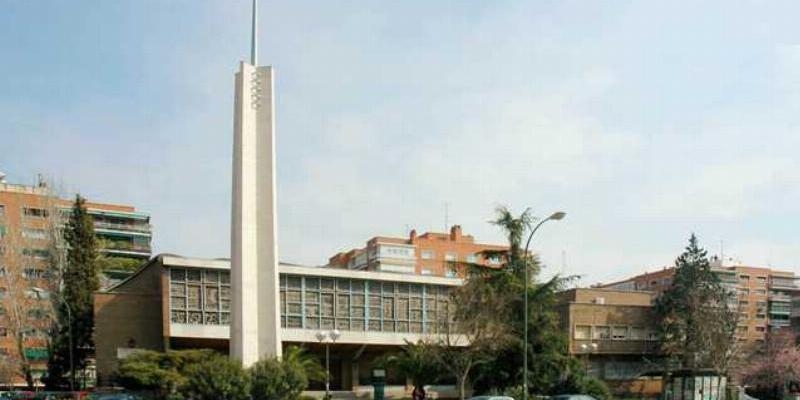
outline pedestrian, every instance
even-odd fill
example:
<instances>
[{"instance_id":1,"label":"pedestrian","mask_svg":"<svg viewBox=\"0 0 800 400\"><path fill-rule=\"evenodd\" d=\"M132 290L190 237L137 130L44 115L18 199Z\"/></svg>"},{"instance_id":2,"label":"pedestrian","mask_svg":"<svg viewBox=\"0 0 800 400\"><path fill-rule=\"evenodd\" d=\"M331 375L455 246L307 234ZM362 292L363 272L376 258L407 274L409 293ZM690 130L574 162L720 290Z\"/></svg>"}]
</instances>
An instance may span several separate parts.
<instances>
[{"instance_id":1,"label":"pedestrian","mask_svg":"<svg viewBox=\"0 0 800 400\"><path fill-rule=\"evenodd\" d=\"M412 400L425 400L426 396L426 393L422 385L415 385L414 389L412 392Z\"/></svg>"}]
</instances>

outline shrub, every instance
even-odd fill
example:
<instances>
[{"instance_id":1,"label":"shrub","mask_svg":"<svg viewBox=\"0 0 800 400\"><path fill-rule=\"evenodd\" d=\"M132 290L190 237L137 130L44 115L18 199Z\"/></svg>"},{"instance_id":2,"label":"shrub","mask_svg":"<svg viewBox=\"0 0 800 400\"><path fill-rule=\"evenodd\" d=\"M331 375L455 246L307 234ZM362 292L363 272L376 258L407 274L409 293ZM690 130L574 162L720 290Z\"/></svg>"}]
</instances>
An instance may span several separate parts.
<instances>
[{"instance_id":1,"label":"shrub","mask_svg":"<svg viewBox=\"0 0 800 400\"><path fill-rule=\"evenodd\" d=\"M219 354L188 366L185 371L185 382L180 392L188 398L198 400L247 400L250 389L249 377L239 361Z\"/></svg>"},{"instance_id":2,"label":"shrub","mask_svg":"<svg viewBox=\"0 0 800 400\"><path fill-rule=\"evenodd\" d=\"M310 380L322 380L325 376L325 372L317 361L304 353L302 349L294 346L286 349L281 359L271 358L261 360L250 368L251 390L251 395L254 400L294 400L299 398L301 392L306 389Z\"/></svg>"}]
</instances>

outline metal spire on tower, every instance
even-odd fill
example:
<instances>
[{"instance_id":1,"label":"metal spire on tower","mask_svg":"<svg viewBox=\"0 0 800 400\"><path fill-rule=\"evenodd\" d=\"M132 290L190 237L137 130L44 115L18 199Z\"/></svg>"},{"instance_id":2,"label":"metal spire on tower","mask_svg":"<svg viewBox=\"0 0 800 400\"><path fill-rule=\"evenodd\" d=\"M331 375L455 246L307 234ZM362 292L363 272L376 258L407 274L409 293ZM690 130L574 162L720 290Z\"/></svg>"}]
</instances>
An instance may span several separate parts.
<instances>
[{"instance_id":1,"label":"metal spire on tower","mask_svg":"<svg viewBox=\"0 0 800 400\"><path fill-rule=\"evenodd\" d=\"M252 20L251 43L251 65L256 66L257 60L257 0L253 0L252 5Z\"/></svg>"}]
</instances>

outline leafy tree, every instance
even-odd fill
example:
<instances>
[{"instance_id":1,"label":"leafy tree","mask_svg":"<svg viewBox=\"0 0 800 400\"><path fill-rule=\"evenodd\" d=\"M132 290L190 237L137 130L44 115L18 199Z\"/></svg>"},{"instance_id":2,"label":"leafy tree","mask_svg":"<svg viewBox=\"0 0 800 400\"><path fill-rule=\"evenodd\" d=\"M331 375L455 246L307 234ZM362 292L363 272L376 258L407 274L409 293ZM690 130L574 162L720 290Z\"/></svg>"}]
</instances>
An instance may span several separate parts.
<instances>
[{"instance_id":1,"label":"leafy tree","mask_svg":"<svg viewBox=\"0 0 800 400\"><path fill-rule=\"evenodd\" d=\"M747 391L760 399L769 400L782 400L789 390L790 386L794 386L795 390L800 389L800 348L796 343L796 335L787 329L774 332L770 332L763 346L750 358L750 362L739 371L741 381L752 388Z\"/></svg>"},{"instance_id":2,"label":"leafy tree","mask_svg":"<svg viewBox=\"0 0 800 400\"><path fill-rule=\"evenodd\" d=\"M442 363L454 376L453 370L468 371L468 376L462 376L460 385L470 378L476 392L480 393L492 391L501 392L520 385L522 381L523 349L524 339L528 341L528 387L539 393L550 393L562 380L572 362L567 349L568 338L560 326L558 314L555 310L556 293L564 288L574 278L557 276L542 282L536 279L542 267L536 257L526 252L522 245L530 233L535 219L528 209L516 217L509 209L500 207L492 223L501 228L507 237L509 246L505 251L484 251L484 258L497 258L503 261L498 269L476 264L461 264L456 266L466 278L465 284L454 291L453 298L454 309L453 318L458 332L485 331L474 337L467 337L469 343L478 343L469 347L474 353L470 360L463 359L465 355L456 355L451 359L440 357ZM528 298L528 336L524 338L525 325L524 320L526 286ZM526 274L529 280L526 285Z\"/></svg>"},{"instance_id":3,"label":"leafy tree","mask_svg":"<svg viewBox=\"0 0 800 400\"><path fill-rule=\"evenodd\" d=\"M381 364L394 369L401 374L411 380L415 388L420 387L436 381L443 373L442 368L436 360L431 354L430 346L424 342L412 343L407 341L400 351L394 354L390 354L381 360Z\"/></svg>"},{"instance_id":4,"label":"leafy tree","mask_svg":"<svg viewBox=\"0 0 800 400\"><path fill-rule=\"evenodd\" d=\"M93 222L86 209L84 197L77 195L64 230L64 238L67 250L65 270L61 272L62 285L60 296L54 299L58 322L57 333L53 339L48 368L48 387L66 387L65 376L69 372L70 379L74 380L75 369L84 369L94 347L92 335L94 330L93 307L93 293L100 288L96 261L97 255ZM72 351L74 365L70 365L70 350ZM70 334L72 345L70 349Z\"/></svg>"},{"instance_id":5,"label":"leafy tree","mask_svg":"<svg viewBox=\"0 0 800 400\"><path fill-rule=\"evenodd\" d=\"M240 361L223 355L216 354L188 366L185 370L185 381L181 389L186 398L197 400L245 400L249 398L250 388L250 377L243 368Z\"/></svg>"},{"instance_id":6,"label":"leafy tree","mask_svg":"<svg viewBox=\"0 0 800 400\"><path fill-rule=\"evenodd\" d=\"M319 381L325 379L326 373L317 360L309 356L300 347L292 346L285 351L281 359L269 358L261 360L250 368L251 395L254 400L293 400L298 398L301 392L307 388L309 381Z\"/></svg>"},{"instance_id":7,"label":"leafy tree","mask_svg":"<svg viewBox=\"0 0 800 400\"><path fill-rule=\"evenodd\" d=\"M490 269L480 266L471 267L465 290L474 290L474 286L487 285L505 296L506 310L502 316L511 333L510 340L504 348L496 353L491 361L479 366L475 373L475 389L479 392L499 390L520 385L522 381L523 349L523 340L528 341L528 387L537 393L551 393L562 379L571 362L568 352L568 338L561 328L558 315L555 309L557 292L565 288L574 278L557 276L543 282L537 279L542 267L537 257L525 251L522 246L536 220L527 209L516 217L509 209L501 207L492 223L500 228L506 235L509 245L508 250L497 252L486 252L486 256L500 257L504 262L499 269ZM525 291L526 285L528 297L528 335L524 339ZM529 281L525 284L526 268Z\"/></svg>"},{"instance_id":8,"label":"leafy tree","mask_svg":"<svg viewBox=\"0 0 800 400\"><path fill-rule=\"evenodd\" d=\"M699 246L696 236L692 233L685 251L675 261L675 273L672 286L657 299L655 309L661 322L662 336L662 351L682 367L687 369L712 368L721 373L727 373L732 357L735 340L734 336L738 313L728 305L731 293L722 286L718 276L711 270L706 251Z\"/></svg>"}]
</instances>

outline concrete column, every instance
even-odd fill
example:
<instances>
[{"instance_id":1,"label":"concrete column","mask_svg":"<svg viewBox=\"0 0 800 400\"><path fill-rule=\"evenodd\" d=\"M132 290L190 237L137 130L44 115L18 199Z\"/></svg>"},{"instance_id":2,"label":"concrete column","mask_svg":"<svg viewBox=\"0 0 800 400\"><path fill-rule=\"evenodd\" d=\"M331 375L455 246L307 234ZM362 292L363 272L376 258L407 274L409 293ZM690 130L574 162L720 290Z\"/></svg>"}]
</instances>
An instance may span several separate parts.
<instances>
[{"instance_id":1,"label":"concrete column","mask_svg":"<svg viewBox=\"0 0 800 400\"><path fill-rule=\"evenodd\" d=\"M281 356L279 295L278 290L278 267L275 162L275 149L273 67L258 67L242 62L236 75L235 94L232 209L231 232L231 281L233 302L230 349L231 356L240 359L246 367L264 356Z\"/></svg>"},{"instance_id":2,"label":"concrete column","mask_svg":"<svg viewBox=\"0 0 800 400\"><path fill-rule=\"evenodd\" d=\"M353 360L351 363L351 390L355 391L359 386L359 367L360 361L358 360Z\"/></svg>"}]
</instances>

